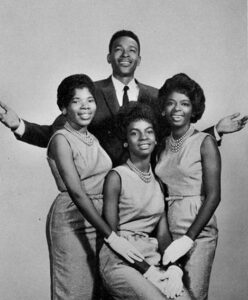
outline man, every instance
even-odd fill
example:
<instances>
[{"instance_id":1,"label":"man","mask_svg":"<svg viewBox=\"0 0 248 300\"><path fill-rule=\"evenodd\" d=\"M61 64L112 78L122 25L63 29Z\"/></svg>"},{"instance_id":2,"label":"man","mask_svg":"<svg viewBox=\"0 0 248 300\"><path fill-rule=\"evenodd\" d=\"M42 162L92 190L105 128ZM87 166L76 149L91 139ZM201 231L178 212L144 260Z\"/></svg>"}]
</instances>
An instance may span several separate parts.
<instances>
[{"instance_id":1,"label":"man","mask_svg":"<svg viewBox=\"0 0 248 300\"><path fill-rule=\"evenodd\" d=\"M103 147L111 157L114 166L124 160L124 154L122 145L112 125L114 117L118 111L120 106L131 100L144 102L156 107L156 101L158 94L158 89L141 83L136 80L134 76L136 68L141 63L140 48L140 43L138 38L132 31L123 30L115 33L112 37L109 44L109 52L107 56L107 60L112 66L112 74L109 78L95 82L97 89L96 95L97 111L94 119L89 129L99 140ZM0 102L0 106L5 110L5 113L0 113L0 121L14 132L19 140L41 147L46 147L50 138L55 131L63 126L65 121L64 117L61 115L56 119L52 125L40 125L21 120L16 113L5 104ZM248 120L248 116L238 120L239 114L234 114L221 119L215 127L211 127L205 130L214 136L237 131L242 129Z\"/></svg>"}]
</instances>

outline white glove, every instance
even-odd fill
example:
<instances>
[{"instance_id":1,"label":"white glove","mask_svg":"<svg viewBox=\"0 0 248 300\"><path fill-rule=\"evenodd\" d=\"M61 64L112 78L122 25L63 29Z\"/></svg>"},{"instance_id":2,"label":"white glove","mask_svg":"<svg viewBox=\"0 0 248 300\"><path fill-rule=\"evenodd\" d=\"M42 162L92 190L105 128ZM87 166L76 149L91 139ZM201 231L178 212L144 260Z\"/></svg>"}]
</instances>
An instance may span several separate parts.
<instances>
[{"instance_id":1,"label":"white glove","mask_svg":"<svg viewBox=\"0 0 248 300\"><path fill-rule=\"evenodd\" d=\"M147 279L159 289L162 293L166 295L165 292L167 285L167 280L168 276L165 271L162 271L158 268L152 265L152 266L148 267L150 268L142 275Z\"/></svg>"},{"instance_id":2,"label":"white glove","mask_svg":"<svg viewBox=\"0 0 248 300\"><path fill-rule=\"evenodd\" d=\"M166 283L167 283L165 287L164 294L169 298L174 298L181 295L183 291L183 284L182 280L183 272L178 266L174 265L173 265L169 267L165 273L165 274L167 277Z\"/></svg>"},{"instance_id":3,"label":"white glove","mask_svg":"<svg viewBox=\"0 0 248 300\"><path fill-rule=\"evenodd\" d=\"M192 239L185 235L180 238L172 242L165 250L163 256L163 265L166 265L170 263L171 261L172 263L174 262L184 255L190 250L194 243Z\"/></svg>"},{"instance_id":4,"label":"white glove","mask_svg":"<svg viewBox=\"0 0 248 300\"><path fill-rule=\"evenodd\" d=\"M111 248L127 260L131 263L134 263L134 259L138 261L140 261L144 260L144 256L127 240L125 238L118 236L113 230L109 237L104 239L106 243L108 243Z\"/></svg>"}]
</instances>

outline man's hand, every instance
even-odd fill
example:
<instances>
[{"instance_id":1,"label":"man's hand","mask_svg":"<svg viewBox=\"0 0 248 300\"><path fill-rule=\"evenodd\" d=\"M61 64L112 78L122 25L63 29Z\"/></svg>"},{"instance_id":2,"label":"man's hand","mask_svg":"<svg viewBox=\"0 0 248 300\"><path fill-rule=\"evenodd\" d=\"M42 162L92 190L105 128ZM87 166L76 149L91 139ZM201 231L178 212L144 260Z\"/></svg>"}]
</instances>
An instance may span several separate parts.
<instances>
[{"instance_id":1,"label":"man's hand","mask_svg":"<svg viewBox=\"0 0 248 300\"><path fill-rule=\"evenodd\" d=\"M234 113L234 114L227 116L223 118L217 123L216 128L217 132L221 135L223 134L232 133L240 130L243 129L248 121L248 116L244 116L244 117L240 119L236 119L240 116L240 113Z\"/></svg>"},{"instance_id":2,"label":"man's hand","mask_svg":"<svg viewBox=\"0 0 248 300\"><path fill-rule=\"evenodd\" d=\"M14 130L18 128L20 124L20 119L14 110L13 110L4 103L0 101L0 108L2 108L4 112L0 111L0 120L4 125L12 130Z\"/></svg>"}]
</instances>

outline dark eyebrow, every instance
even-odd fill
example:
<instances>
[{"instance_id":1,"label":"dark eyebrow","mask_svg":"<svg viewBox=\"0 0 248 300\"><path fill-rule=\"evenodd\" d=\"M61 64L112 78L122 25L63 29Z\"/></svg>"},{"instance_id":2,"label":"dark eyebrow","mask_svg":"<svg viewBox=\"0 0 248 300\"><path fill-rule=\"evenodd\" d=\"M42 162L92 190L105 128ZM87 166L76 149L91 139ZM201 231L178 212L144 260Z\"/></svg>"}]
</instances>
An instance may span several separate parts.
<instances>
[{"instance_id":1,"label":"dark eyebrow","mask_svg":"<svg viewBox=\"0 0 248 300\"><path fill-rule=\"evenodd\" d=\"M151 129L155 130L154 129L152 125L150 127L149 125L146 129L145 127L145 130ZM131 131L130 132L134 130L137 131L141 131L137 128L133 128L129 130Z\"/></svg>"}]
</instances>

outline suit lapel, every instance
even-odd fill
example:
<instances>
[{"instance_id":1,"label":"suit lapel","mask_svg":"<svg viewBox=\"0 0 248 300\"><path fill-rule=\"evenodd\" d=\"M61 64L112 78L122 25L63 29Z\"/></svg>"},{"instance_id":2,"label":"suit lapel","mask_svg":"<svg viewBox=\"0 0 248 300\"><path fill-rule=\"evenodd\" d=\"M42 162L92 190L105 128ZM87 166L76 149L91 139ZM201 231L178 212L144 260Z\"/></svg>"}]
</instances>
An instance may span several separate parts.
<instances>
[{"instance_id":1,"label":"suit lapel","mask_svg":"<svg viewBox=\"0 0 248 300\"><path fill-rule=\"evenodd\" d=\"M149 96L149 92L146 87L143 84L139 83L136 79L136 82L139 88L138 101L144 103L149 104L151 101L151 97Z\"/></svg>"},{"instance_id":2,"label":"suit lapel","mask_svg":"<svg viewBox=\"0 0 248 300\"><path fill-rule=\"evenodd\" d=\"M120 108L117 98L116 94L112 81L111 77L109 77L106 81L106 83L101 89L104 95L105 100L107 105L108 105L109 109L114 116Z\"/></svg>"}]
</instances>

